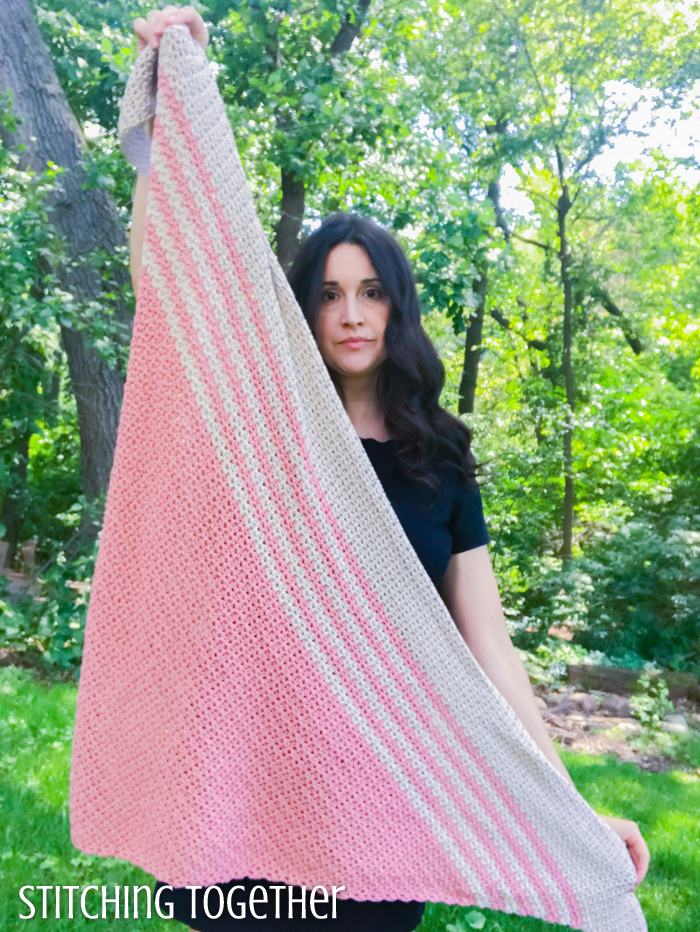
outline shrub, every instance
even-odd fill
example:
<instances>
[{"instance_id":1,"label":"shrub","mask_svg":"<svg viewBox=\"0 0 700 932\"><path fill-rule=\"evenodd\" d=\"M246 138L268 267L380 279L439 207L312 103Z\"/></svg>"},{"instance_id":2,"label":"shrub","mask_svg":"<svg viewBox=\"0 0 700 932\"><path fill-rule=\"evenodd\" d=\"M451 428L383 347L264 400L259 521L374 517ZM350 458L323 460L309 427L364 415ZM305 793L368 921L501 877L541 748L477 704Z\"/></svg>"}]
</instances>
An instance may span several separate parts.
<instances>
[{"instance_id":1,"label":"shrub","mask_svg":"<svg viewBox=\"0 0 700 932\"><path fill-rule=\"evenodd\" d=\"M593 585L587 596L588 611L585 623L576 634L576 640L587 648L600 650L612 656L618 651L633 651L645 659L673 669L693 669L700 666L700 531L689 517L675 516L659 524L646 520L636 520L627 524L609 540L599 544L578 562L579 568L593 580Z\"/></svg>"},{"instance_id":2,"label":"shrub","mask_svg":"<svg viewBox=\"0 0 700 932\"><path fill-rule=\"evenodd\" d=\"M629 700L636 717L643 726L655 729L659 727L665 716L673 711L674 707L669 698L669 692L666 682L661 678L652 682L647 672L639 677L635 687L635 692Z\"/></svg>"}]
</instances>

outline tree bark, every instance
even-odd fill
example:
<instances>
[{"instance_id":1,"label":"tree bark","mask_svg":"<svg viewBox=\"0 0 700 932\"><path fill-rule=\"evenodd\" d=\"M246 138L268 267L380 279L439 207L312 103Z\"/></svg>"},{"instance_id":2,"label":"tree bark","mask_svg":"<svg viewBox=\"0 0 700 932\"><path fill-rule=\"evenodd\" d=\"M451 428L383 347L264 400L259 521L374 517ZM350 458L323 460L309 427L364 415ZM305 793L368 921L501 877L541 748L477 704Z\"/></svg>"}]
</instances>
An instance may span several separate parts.
<instances>
[{"instance_id":1,"label":"tree bark","mask_svg":"<svg viewBox=\"0 0 700 932\"><path fill-rule=\"evenodd\" d=\"M16 457L13 461L11 469L11 485L6 494L0 514L0 524L4 525L5 531L4 539L8 544L3 567L12 568L18 548L21 541L21 532L26 510L28 454L30 435L26 435L19 438L15 444Z\"/></svg>"},{"instance_id":2,"label":"tree bark","mask_svg":"<svg viewBox=\"0 0 700 932\"><path fill-rule=\"evenodd\" d=\"M282 169L281 176L282 197L280 208L280 217L276 231L276 254L282 268L286 272L294 259L299 248L299 235L302 225L305 203L305 188L303 179L294 177L293 171Z\"/></svg>"},{"instance_id":3,"label":"tree bark","mask_svg":"<svg viewBox=\"0 0 700 932\"><path fill-rule=\"evenodd\" d=\"M281 193L280 216L276 229L276 256L286 274L294 259L300 246L299 236L302 227L305 205L305 182L291 170L283 166L281 170ZM348 12L328 51L328 55L332 57L344 55L349 50L359 33L368 10L371 0L358 0L357 5ZM275 68L280 68L277 43L277 32L269 43L268 52ZM286 130L284 118L278 115L277 123L279 129Z\"/></svg>"},{"instance_id":4,"label":"tree bark","mask_svg":"<svg viewBox=\"0 0 700 932\"><path fill-rule=\"evenodd\" d=\"M567 410L567 424L564 431L563 448L565 486L563 507L561 559L565 563L573 558L573 530L575 499L572 446L573 442L573 416L575 408L575 382L571 352L572 348L573 286L571 271L571 255L567 239L566 218L571 205L567 185L563 184L557 206L560 271L564 299L563 318L563 345L562 370L564 375Z\"/></svg>"},{"instance_id":5,"label":"tree bark","mask_svg":"<svg viewBox=\"0 0 700 932\"><path fill-rule=\"evenodd\" d=\"M646 672L652 682L664 679L668 687L671 699L687 698L700 703L700 682L697 677L690 673L665 670L645 671L641 669L633 669L597 666L597 665L569 665L567 667L567 677L570 684L579 686L587 690L595 690L622 695L631 695L640 676Z\"/></svg>"},{"instance_id":6,"label":"tree bark","mask_svg":"<svg viewBox=\"0 0 700 932\"><path fill-rule=\"evenodd\" d=\"M80 300L94 300L114 304L103 296L104 288L100 273L79 260L94 249L101 248L111 254L126 241L114 204L105 189L81 190L86 177L82 162L85 140L60 85L48 52L37 27L27 0L0 0L0 90L12 89L13 109L21 121L16 130L4 143L14 148L24 144L26 151L18 151L21 166L42 174L50 160L63 168L57 188L46 201L50 220L65 241L70 262L58 271L62 287ZM89 500L106 491L114 452L123 390L124 374L112 369L90 344L87 332L61 326L61 335L76 399L81 444L83 489ZM132 317L127 308L118 303L113 318L126 325L124 343L130 339ZM89 520L81 530L81 536L86 543L96 536L99 527ZM128 271L125 267L119 286L128 281Z\"/></svg>"},{"instance_id":7,"label":"tree bark","mask_svg":"<svg viewBox=\"0 0 700 932\"><path fill-rule=\"evenodd\" d=\"M348 12L344 21L330 48L330 55L336 55L343 54L349 50L355 39L358 35L370 4L370 0L359 0L356 8Z\"/></svg>"},{"instance_id":8,"label":"tree bark","mask_svg":"<svg viewBox=\"0 0 700 932\"><path fill-rule=\"evenodd\" d=\"M473 413L475 404L475 398L478 381L478 370L480 361L483 325L488 283L488 260L484 257L478 267L478 276L473 285L473 293L476 299L476 303L470 316L466 332L463 368L459 389L458 410L460 414Z\"/></svg>"}]
</instances>

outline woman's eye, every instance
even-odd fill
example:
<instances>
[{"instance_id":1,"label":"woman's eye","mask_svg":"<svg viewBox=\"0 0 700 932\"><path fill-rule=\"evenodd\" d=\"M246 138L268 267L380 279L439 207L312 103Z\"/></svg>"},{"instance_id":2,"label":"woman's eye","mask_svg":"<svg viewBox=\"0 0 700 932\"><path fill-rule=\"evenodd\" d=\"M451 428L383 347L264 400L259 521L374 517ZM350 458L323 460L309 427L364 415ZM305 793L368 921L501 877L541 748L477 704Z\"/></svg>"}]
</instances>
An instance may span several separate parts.
<instances>
[{"instance_id":1,"label":"woman's eye","mask_svg":"<svg viewBox=\"0 0 700 932\"><path fill-rule=\"evenodd\" d=\"M335 297L335 293L331 291L329 291L324 293L323 298L324 301L331 301Z\"/></svg>"},{"instance_id":2,"label":"woman's eye","mask_svg":"<svg viewBox=\"0 0 700 932\"><path fill-rule=\"evenodd\" d=\"M381 290L373 287L368 289L365 293L370 299L380 299L384 296Z\"/></svg>"}]
</instances>

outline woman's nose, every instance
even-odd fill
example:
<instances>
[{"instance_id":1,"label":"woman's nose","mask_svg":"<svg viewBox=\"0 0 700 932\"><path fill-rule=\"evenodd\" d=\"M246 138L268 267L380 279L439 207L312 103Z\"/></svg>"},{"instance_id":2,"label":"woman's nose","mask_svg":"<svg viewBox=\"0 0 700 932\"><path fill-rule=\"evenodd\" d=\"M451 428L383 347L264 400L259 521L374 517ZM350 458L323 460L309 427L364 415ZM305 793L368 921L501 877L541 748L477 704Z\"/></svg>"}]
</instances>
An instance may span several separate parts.
<instances>
[{"instance_id":1,"label":"woman's nose","mask_svg":"<svg viewBox=\"0 0 700 932\"><path fill-rule=\"evenodd\" d=\"M354 295L347 298L343 311L343 323L356 324L362 323L363 319L363 314L361 304Z\"/></svg>"}]
</instances>

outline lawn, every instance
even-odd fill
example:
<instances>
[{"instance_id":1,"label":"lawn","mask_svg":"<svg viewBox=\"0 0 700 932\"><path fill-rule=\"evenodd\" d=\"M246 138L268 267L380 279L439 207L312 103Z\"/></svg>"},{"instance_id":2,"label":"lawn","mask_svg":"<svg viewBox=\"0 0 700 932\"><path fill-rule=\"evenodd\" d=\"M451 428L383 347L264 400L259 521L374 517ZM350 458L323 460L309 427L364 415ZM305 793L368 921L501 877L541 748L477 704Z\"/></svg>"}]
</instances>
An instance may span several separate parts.
<instances>
[{"instance_id":1,"label":"lawn","mask_svg":"<svg viewBox=\"0 0 700 932\"><path fill-rule=\"evenodd\" d=\"M111 859L87 857L71 846L68 815L68 793L72 728L77 688L69 684L41 685L33 681L28 671L6 666L0 669L0 745L1 811L5 814L0 846L0 931L26 927L18 915L28 911L17 895L21 885L98 885L150 884L154 878L127 863ZM663 774L642 773L635 766L610 759L562 753L578 789L600 813L634 819L639 823L653 853L648 879L637 889L651 932L697 932L700 927L700 778L676 770ZM419 932L441 932L451 926L450 932L480 928L488 932L542 932L562 929L539 921L430 903ZM81 932L119 922L131 932L186 928L158 918L135 920L89 920L78 913L76 918L38 920L54 932Z\"/></svg>"}]
</instances>

